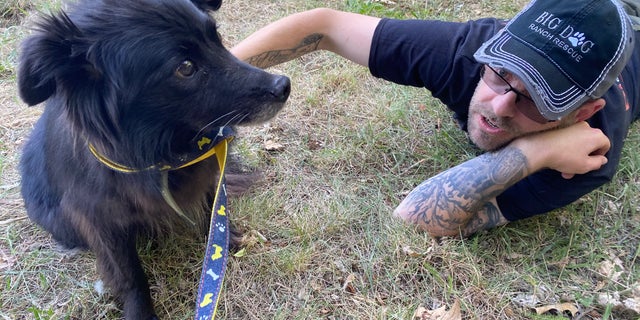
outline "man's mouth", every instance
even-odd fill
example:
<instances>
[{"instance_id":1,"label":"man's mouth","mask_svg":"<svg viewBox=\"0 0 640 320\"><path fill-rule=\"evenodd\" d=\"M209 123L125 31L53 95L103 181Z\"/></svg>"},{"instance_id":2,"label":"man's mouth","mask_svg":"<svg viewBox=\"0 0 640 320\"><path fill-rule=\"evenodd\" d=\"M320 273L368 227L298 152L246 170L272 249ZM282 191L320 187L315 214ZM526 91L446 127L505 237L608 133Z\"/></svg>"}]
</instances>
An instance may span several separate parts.
<instances>
[{"instance_id":1,"label":"man's mouth","mask_svg":"<svg viewBox=\"0 0 640 320\"><path fill-rule=\"evenodd\" d=\"M486 131L490 133L496 134L504 131L503 129L489 118L482 115L481 116L481 121L485 130Z\"/></svg>"},{"instance_id":2,"label":"man's mouth","mask_svg":"<svg viewBox=\"0 0 640 320\"><path fill-rule=\"evenodd\" d=\"M499 129L499 127L488 118L484 117L485 122L491 127L496 128L494 129Z\"/></svg>"}]
</instances>

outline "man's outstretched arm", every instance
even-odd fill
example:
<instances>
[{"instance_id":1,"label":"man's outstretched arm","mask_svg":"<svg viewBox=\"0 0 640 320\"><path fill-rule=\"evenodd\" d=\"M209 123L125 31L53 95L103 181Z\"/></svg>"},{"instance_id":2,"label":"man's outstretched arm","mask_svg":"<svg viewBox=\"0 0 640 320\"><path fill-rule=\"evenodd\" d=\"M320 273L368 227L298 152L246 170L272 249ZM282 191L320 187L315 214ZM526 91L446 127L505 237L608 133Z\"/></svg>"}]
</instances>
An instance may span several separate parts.
<instances>
[{"instance_id":1,"label":"man's outstretched arm","mask_svg":"<svg viewBox=\"0 0 640 320\"><path fill-rule=\"evenodd\" d=\"M380 19L373 17L352 13L323 8L319 8L290 15L272 23L260 29L229 50L239 59L261 68L267 68L288 61L317 50L326 50L331 51L359 64L367 67L373 33Z\"/></svg>"}]
</instances>

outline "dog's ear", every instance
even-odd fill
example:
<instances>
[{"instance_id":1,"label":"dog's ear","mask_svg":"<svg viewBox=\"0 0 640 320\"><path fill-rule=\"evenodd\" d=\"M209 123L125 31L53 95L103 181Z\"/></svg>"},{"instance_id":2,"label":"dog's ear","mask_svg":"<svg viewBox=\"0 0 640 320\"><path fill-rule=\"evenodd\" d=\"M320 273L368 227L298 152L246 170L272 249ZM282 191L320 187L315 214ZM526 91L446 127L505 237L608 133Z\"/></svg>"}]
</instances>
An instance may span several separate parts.
<instances>
[{"instance_id":1,"label":"dog's ear","mask_svg":"<svg viewBox=\"0 0 640 320\"><path fill-rule=\"evenodd\" d=\"M55 76L51 69L53 61L46 60L55 60L55 56L51 56L42 49L46 41L42 36L34 36L25 40L22 44L22 49L18 71L18 87L20 96L28 105L32 106L44 101L52 95L56 91Z\"/></svg>"},{"instance_id":2,"label":"dog's ear","mask_svg":"<svg viewBox=\"0 0 640 320\"><path fill-rule=\"evenodd\" d=\"M218 10L221 6L222 2L222 0L192 0L193 3L199 8L204 11L209 10L214 11Z\"/></svg>"},{"instance_id":3,"label":"dog's ear","mask_svg":"<svg viewBox=\"0 0 640 320\"><path fill-rule=\"evenodd\" d=\"M35 34L26 39L22 44L21 54L18 69L18 87L20 96L28 105L34 105L43 102L56 92L58 82L69 76L70 70L83 68L82 60L86 59L77 49L81 33L65 13L61 13L55 16L46 16L36 25Z\"/></svg>"},{"instance_id":4,"label":"dog's ear","mask_svg":"<svg viewBox=\"0 0 640 320\"><path fill-rule=\"evenodd\" d=\"M73 123L83 130L90 130L92 134L104 136L114 136L117 129L115 120L118 116L117 109L113 105L117 100L113 87L107 86L102 67L98 65L98 59L95 52L99 46L79 29L64 12L54 15L47 15L36 27L36 32L23 43L18 74L18 89L21 97L28 105L33 105L43 102L53 95L61 95L64 101L61 105L67 108L67 113Z\"/></svg>"}]
</instances>

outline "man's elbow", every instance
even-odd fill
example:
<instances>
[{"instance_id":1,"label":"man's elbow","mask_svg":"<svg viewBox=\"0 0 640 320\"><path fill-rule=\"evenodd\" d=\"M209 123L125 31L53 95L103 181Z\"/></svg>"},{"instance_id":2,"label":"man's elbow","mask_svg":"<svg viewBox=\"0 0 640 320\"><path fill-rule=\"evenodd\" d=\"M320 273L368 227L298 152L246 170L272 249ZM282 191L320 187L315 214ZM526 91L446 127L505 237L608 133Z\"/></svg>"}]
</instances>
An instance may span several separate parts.
<instances>
[{"instance_id":1,"label":"man's elbow","mask_svg":"<svg viewBox=\"0 0 640 320\"><path fill-rule=\"evenodd\" d=\"M460 225L453 225L449 223L435 223L436 220L428 218L428 214L416 214L401 205L394 210L393 215L395 217L407 224L416 226L420 230L428 233L432 237L436 238L445 237L459 237L463 235Z\"/></svg>"}]
</instances>

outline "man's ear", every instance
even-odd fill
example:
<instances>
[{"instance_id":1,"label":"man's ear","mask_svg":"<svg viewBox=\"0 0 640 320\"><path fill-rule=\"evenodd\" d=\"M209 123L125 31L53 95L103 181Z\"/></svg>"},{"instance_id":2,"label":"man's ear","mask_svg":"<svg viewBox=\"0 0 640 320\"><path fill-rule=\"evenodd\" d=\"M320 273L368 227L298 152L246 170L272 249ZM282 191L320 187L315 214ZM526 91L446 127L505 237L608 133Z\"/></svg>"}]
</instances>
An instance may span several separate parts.
<instances>
[{"instance_id":1,"label":"man's ear","mask_svg":"<svg viewBox=\"0 0 640 320\"><path fill-rule=\"evenodd\" d=\"M606 102L604 99L600 98L594 100L590 100L584 103L578 110L576 114L576 122L585 121L591 117L605 106Z\"/></svg>"}]
</instances>

